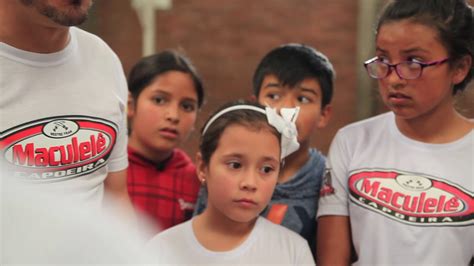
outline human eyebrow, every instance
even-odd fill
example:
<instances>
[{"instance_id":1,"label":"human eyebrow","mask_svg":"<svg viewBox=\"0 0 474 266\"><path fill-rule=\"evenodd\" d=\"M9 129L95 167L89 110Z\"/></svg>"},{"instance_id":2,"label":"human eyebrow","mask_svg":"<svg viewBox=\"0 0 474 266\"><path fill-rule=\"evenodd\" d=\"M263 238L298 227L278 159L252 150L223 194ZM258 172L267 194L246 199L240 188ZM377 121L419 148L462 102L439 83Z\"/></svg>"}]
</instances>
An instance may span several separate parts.
<instances>
[{"instance_id":1,"label":"human eyebrow","mask_svg":"<svg viewBox=\"0 0 474 266\"><path fill-rule=\"evenodd\" d=\"M231 153L227 154L223 154L222 157L222 158L227 160L228 159L240 159L244 157L242 154L238 153Z\"/></svg>"},{"instance_id":2,"label":"human eyebrow","mask_svg":"<svg viewBox=\"0 0 474 266\"><path fill-rule=\"evenodd\" d=\"M429 51L420 47L417 47L408 49L402 51L402 54L407 55L415 54L428 55L429 53Z\"/></svg>"},{"instance_id":3,"label":"human eyebrow","mask_svg":"<svg viewBox=\"0 0 474 266\"><path fill-rule=\"evenodd\" d=\"M312 94L316 96L318 95L317 91L313 88L306 87L300 86L299 87L302 92L306 92Z\"/></svg>"},{"instance_id":4,"label":"human eyebrow","mask_svg":"<svg viewBox=\"0 0 474 266\"><path fill-rule=\"evenodd\" d=\"M377 46L375 50L377 52L385 54L387 53L387 51Z\"/></svg>"},{"instance_id":5,"label":"human eyebrow","mask_svg":"<svg viewBox=\"0 0 474 266\"><path fill-rule=\"evenodd\" d=\"M265 84L264 88L280 88L281 86L281 84L277 82L271 82L266 84Z\"/></svg>"},{"instance_id":6,"label":"human eyebrow","mask_svg":"<svg viewBox=\"0 0 474 266\"><path fill-rule=\"evenodd\" d=\"M197 104L197 99L188 97L185 97L180 100L183 102L191 103L193 104Z\"/></svg>"},{"instance_id":7,"label":"human eyebrow","mask_svg":"<svg viewBox=\"0 0 474 266\"><path fill-rule=\"evenodd\" d=\"M265 156L264 158L263 156L263 161L266 162L279 164L281 162L278 159L272 156Z\"/></svg>"},{"instance_id":8,"label":"human eyebrow","mask_svg":"<svg viewBox=\"0 0 474 266\"><path fill-rule=\"evenodd\" d=\"M151 91L155 94L159 94L167 96L168 96L172 95L170 93L159 88L156 88Z\"/></svg>"}]
</instances>

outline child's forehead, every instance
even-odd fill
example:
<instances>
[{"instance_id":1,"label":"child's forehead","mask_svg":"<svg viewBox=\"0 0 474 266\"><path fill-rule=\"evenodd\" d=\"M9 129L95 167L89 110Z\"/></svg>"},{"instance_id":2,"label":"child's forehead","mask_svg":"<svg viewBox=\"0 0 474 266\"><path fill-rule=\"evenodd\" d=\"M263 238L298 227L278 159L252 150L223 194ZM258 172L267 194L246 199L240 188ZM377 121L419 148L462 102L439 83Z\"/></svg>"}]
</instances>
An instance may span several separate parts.
<instances>
[{"instance_id":1,"label":"child's forehead","mask_svg":"<svg viewBox=\"0 0 474 266\"><path fill-rule=\"evenodd\" d=\"M271 132L271 130L269 130L273 127L270 125L265 121L259 121L253 122L245 121L241 121L239 122L229 123L224 129L222 135L226 135L225 134L230 132L235 133L236 131L245 132L249 132L258 133L264 131Z\"/></svg>"},{"instance_id":2,"label":"child's forehead","mask_svg":"<svg viewBox=\"0 0 474 266\"><path fill-rule=\"evenodd\" d=\"M247 136L255 134L260 137L271 135L274 135L278 140L278 137L272 132L276 130L265 121L248 122L242 121L228 124L223 130L221 135L219 139L220 144L225 141L235 142L238 141L242 141L244 142L249 140L241 136Z\"/></svg>"},{"instance_id":3,"label":"child's forehead","mask_svg":"<svg viewBox=\"0 0 474 266\"><path fill-rule=\"evenodd\" d=\"M221 156L226 154L234 156L238 154L241 156L254 156L260 154L267 154L263 157L268 157L272 154L278 161L280 150L280 145L279 138L272 132L272 128L269 124L262 122L263 123L251 124L233 123L228 125L224 130L220 137L216 151Z\"/></svg>"}]
</instances>

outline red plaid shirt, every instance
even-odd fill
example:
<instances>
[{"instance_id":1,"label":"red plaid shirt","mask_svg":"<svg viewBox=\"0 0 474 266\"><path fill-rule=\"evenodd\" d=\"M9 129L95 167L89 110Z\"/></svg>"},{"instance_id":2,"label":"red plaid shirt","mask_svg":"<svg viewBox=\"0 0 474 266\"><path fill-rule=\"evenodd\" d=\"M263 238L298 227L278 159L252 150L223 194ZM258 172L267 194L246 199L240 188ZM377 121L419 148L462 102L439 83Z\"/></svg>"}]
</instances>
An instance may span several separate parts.
<instances>
[{"instance_id":1,"label":"red plaid shirt","mask_svg":"<svg viewBox=\"0 0 474 266\"><path fill-rule=\"evenodd\" d=\"M128 173L128 191L133 204L137 210L149 216L161 230L163 230L185 221L191 219L200 185L196 175L196 170L194 165L190 158L181 150L175 149L171 158L162 165L158 165L144 158L130 147L128 147L129 164Z\"/></svg>"}]
</instances>

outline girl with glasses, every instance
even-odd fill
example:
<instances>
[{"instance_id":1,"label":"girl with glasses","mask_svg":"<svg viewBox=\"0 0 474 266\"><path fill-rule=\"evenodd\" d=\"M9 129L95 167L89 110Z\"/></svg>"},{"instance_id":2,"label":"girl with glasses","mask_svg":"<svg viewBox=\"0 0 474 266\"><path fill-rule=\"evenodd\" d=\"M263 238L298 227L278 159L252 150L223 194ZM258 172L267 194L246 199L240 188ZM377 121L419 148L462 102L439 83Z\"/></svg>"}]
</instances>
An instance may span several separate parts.
<instances>
[{"instance_id":1,"label":"girl with glasses","mask_svg":"<svg viewBox=\"0 0 474 266\"><path fill-rule=\"evenodd\" d=\"M376 30L376 46L375 57L364 63L369 75L377 80L381 97L390 111L372 118L346 126L337 133L329 152L324 188L328 191L320 199L318 215L318 265L336 265L354 263L358 265L468 265L473 258L474 220L474 181L473 170L474 120L461 116L455 109L453 96L462 92L471 80L473 75L474 27L473 8L464 0L394 0L389 3L381 14Z\"/></svg>"}]
</instances>

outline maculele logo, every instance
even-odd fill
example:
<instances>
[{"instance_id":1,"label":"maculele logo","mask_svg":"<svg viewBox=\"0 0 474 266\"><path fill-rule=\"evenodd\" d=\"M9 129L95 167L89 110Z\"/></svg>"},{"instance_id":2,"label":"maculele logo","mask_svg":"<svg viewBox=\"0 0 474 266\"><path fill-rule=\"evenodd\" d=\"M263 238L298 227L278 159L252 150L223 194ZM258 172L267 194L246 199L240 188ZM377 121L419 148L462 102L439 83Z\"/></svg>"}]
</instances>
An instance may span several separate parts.
<instances>
[{"instance_id":1,"label":"maculele logo","mask_svg":"<svg viewBox=\"0 0 474 266\"><path fill-rule=\"evenodd\" d=\"M374 211L393 219L407 224L428 226L463 225L474 224L474 201L472 193L469 192L458 186L441 179L429 176L425 176L416 174L404 173L397 171L384 171L365 170L351 173L349 180L349 188L351 201L370 210Z\"/></svg>"},{"instance_id":2,"label":"maculele logo","mask_svg":"<svg viewBox=\"0 0 474 266\"><path fill-rule=\"evenodd\" d=\"M58 181L72 178L93 172L104 166L116 141L117 129L116 125L106 120L91 117L75 116L73 117L55 117L21 125L2 135L0 146L2 153L2 160L7 162L7 167L11 166L11 172L18 177L31 180L46 181Z\"/></svg>"}]
</instances>

